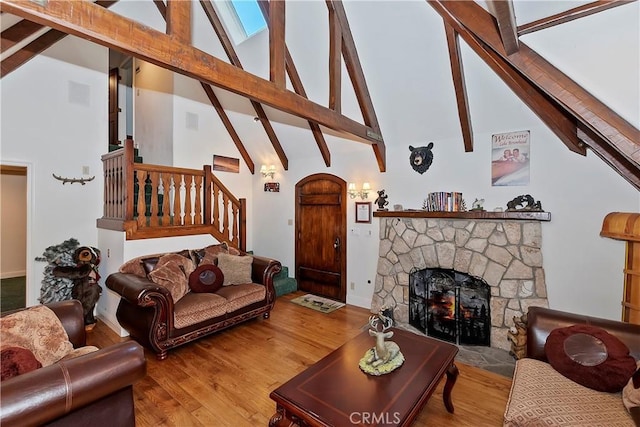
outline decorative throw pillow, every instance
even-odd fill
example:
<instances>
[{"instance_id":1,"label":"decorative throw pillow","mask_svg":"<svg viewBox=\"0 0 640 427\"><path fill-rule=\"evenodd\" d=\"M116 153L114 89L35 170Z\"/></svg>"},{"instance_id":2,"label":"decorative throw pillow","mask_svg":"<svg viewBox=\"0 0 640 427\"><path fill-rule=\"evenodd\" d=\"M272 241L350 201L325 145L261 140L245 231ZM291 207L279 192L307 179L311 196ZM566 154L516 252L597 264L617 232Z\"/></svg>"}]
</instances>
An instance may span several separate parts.
<instances>
[{"instance_id":1,"label":"decorative throw pillow","mask_svg":"<svg viewBox=\"0 0 640 427\"><path fill-rule=\"evenodd\" d=\"M43 305L38 305L0 318L0 342L5 346L13 346L26 348L32 352L37 360L45 367L58 361L74 349L60 320L51 309Z\"/></svg>"},{"instance_id":2,"label":"decorative throw pillow","mask_svg":"<svg viewBox=\"0 0 640 427\"><path fill-rule=\"evenodd\" d=\"M196 265L207 264L215 264L217 260L219 254L224 253L229 253L229 248L226 242L214 245L211 245L201 249L191 251L191 258L195 260Z\"/></svg>"},{"instance_id":3,"label":"decorative throw pillow","mask_svg":"<svg viewBox=\"0 0 640 427\"><path fill-rule=\"evenodd\" d=\"M189 276L194 269L191 259L182 256L177 254L168 254L160 257L156 266L149 274L148 276L151 281L168 289L172 296L174 303L178 301L189 291L188 282Z\"/></svg>"},{"instance_id":4,"label":"decorative throw pillow","mask_svg":"<svg viewBox=\"0 0 640 427\"><path fill-rule=\"evenodd\" d=\"M251 277L253 257L249 256L239 256L222 253L218 255L218 265L224 276L223 286L226 286L236 284L249 284L253 282Z\"/></svg>"},{"instance_id":5,"label":"decorative throw pillow","mask_svg":"<svg viewBox=\"0 0 640 427\"><path fill-rule=\"evenodd\" d=\"M154 257L144 258L140 259L140 263L145 271L145 275L149 275L156 267L160 258L161 257L158 256Z\"/></svg>"},{"instance_id":6,"label":"decorative throw pillow","mask_svg":"<svg viewBox=\"0 0 640 427\"><path fill-rule=\"evenodd\" d=\"M574 325L567 327L554 329L549 335L545 344L545 354L551 366L564 376L583 386L599 391L608 392L620 392L636 369L636 362L629 354L629 348L621 341L601 328L589 325Z\"/></svg>"},{"instance_id":7,"label":"decorative throw pillow","mask_svg":"<svg viewBox=\"0 0 640 427\"><path fill-rule=\"evenodd\" d=\"M13 346L3 348L0 352L0 360L1 370L0 381L2 381L41 368L42 364L38 361L33 353L26 348Z\"/></svg>"},{"instance_id":8,"label":"decorative throw pillow","mask_svg":"<svg viewBox=\"0 0 640 427\"><path fill-rule=\"evenodd\" d=\"M622 391L622 399L624 404L628 411L631 411L631 407L640 407L640 360L637 363L637 369L636 371L625 386Z\"/></svg>"},{"instance_id":9,"label":"decorative throw pillow","mask_svg":"<svg viewBox=\"0 0 640 427\"><path fill-rule=\"evenodd\" d=\"M213 264L201 264L189 275L189 287L192 292L199 293L214 293L221 288L224 280L223 274L219 267Z\"/></svg>"}]
</instances>

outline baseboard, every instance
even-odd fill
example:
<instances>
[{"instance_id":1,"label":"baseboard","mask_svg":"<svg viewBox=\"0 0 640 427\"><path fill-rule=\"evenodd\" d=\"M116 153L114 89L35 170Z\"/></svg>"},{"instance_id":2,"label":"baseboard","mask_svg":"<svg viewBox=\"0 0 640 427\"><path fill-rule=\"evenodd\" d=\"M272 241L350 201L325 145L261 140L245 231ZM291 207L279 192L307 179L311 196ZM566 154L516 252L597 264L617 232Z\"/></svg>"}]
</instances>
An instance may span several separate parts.
<instances>
[{"instance_id":1,"label":"baseboard","mask_svg":"<svg viewBox=\"0 0 640 427\"><path fill-rule=\"evenodd\" d=\"M371 307L371 300L370 298L366 298L359 296L353 296L347 295L346 302L347 304L352 305L363 308L370 309Z\"/></svg>"},{"instance_id":2,"label":"baseboard","mask_svg":"<svg viewBox=\"0 0 640 427\"><path fill-rule=\"evenodd\" d=\"M104 323L117 334L121 337L126 337L130 334L117 323L115 323L115 324L104 316L98 315L98 319Z\"/></svg>"},{"instance_id":3,"label":"baseboard","mask_svg":"<svg viewBox=\"0 0 640 427\"><path fill-rule=\"evenodd\" d=\"M0 279L6 279L26 276L26 270L21 270L23 271L4 272L0 273Z\"/></svg>"}]
</instances>

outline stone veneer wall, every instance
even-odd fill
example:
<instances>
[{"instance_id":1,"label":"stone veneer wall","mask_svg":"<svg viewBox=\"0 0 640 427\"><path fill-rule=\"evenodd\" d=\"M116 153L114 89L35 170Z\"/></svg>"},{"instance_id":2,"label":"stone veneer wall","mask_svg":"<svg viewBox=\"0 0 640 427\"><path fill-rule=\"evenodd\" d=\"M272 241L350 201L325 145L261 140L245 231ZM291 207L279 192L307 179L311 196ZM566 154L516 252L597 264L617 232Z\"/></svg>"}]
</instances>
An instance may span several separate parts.
<instances>
[{"instance_id":1,"label":"stone veneer wall","mask_svg":"<svg viewBox=\"0 0 640 427\"><path fill-rule=\"evenodd\" d=\"M507 332L513 325L513 318L527 312L529 306L548 306L541 248L541 225L539 221L492 220L468 219L398 218L381 218L379 256L374 293L372 301L372 311L376 312L383 306L394 307L394 317L399 326L408 326L409 276L412 271L428 268L438 268L451 269L481 278L491 286L491 346L509 351L510 347Z\"/></svg>"}]
</instances>

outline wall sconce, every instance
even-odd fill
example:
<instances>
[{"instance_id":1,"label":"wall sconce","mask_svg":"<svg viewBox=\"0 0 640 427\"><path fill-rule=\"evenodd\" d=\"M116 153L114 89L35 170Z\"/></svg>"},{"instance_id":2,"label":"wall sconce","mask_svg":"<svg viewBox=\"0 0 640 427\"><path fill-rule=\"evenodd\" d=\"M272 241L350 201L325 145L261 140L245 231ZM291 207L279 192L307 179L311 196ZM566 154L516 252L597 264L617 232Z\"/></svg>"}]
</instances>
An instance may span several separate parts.
<instances>
[{"instance_id":1,"label":"wall sconce","mask_svg":"<svg viewBox=\"0 0 640 427\"><path fill-rule=\"evenodd\" d=\"M263 164L261 167L260 172L264 179L265 178L269 177L273 180L275 173L275 165L271 165L267 167L268 166Z\"/></svg>"},{"instance_id":2,"label":"wall sconce","mask_svg":"<svg viewBox=\"0 0 640 427\"><path fill-rule=\"evenodd\" d=\"M355 183L349 183L348 185L347 192L352 199L358 196L363 200L368 198L368 193L370 192L371 188L369 183L368 182L364 182L362 186L362 190L358 191L357 192Z\"/></svg>"}]
</instances>

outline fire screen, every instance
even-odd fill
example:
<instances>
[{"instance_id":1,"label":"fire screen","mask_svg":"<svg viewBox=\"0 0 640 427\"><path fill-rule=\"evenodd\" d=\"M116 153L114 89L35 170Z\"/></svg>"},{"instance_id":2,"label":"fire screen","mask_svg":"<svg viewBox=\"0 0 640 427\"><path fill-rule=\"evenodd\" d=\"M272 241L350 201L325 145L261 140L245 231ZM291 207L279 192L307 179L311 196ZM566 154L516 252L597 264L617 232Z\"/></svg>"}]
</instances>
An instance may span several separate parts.
<instances>
[{"instance_id":1,"label":"fire screen","mask_svg":"<svg viewBox=\"0 0 640 427\"><path fill-rule=\"evenodd\" d=\"M413 271L410 275L409 286L410 295L409 314L409 323L429 336L462 345L473 345L490 346L491 321L490 308L490 286L481 279L453 270L433 268Z\"/></svg>"}]
</instances>

